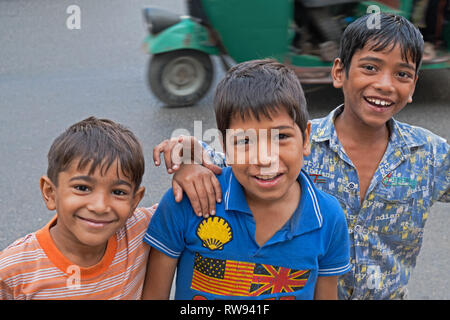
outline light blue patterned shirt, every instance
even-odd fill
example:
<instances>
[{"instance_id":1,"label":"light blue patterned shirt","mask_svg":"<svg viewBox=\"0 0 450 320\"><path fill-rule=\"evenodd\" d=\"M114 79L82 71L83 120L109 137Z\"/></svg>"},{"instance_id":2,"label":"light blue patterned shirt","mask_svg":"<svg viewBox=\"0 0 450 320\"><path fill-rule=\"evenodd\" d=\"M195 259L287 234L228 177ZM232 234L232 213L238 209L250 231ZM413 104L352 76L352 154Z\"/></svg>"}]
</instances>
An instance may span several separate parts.
<instances>
[{"instance_id":1,"label":"light blue patterned shirt","mask_svg":"<svg viewBox=\"0 0 450 320\"><path fill-rule=\"evenodd\" d=\"M324 118L312 120L311 131L311 155L304 159L304 168L312 178L318 188L336 197L339 201L346 215L349 228L351 261L353 265L352 270L340 278L338 289L340 299L401 299L406 297L407 292L406 287L421 247L424 228L430 208L435 201L450 202L450 148L444 139L423 128L416 127L391 119L389 123L391 134L387 149L372 179L364 200L361 205L357 171L338 140L334 125L334 119L344 109L341 105ZM223 155L205 146L215 163L224 166Z\"/></svg>"}]
</instances>

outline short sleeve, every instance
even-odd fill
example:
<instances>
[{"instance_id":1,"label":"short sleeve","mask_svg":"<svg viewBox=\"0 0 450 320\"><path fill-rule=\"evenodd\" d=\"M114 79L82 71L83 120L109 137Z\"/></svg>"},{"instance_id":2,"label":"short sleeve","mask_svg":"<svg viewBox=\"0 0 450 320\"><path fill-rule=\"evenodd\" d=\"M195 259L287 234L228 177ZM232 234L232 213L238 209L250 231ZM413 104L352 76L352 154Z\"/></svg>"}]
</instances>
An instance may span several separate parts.
<instances>
[{"instance_id":1,"label":"short sleeve","mask_svg":"<svg viewBox=\"0 0 450 320\"><path fill-rule=\"evenodd\" d=\"M438 148L436 158L436 170L434 174L433 193L433 198L441 202L450 202L450 146L446 143L442 143Z\"/></svg>"},{"instance_id":2,"label":"short sleeve","mask_svg":"<svg viewBox=\"0 0 450 320\"><path fill-rule=\"evenodd\" d=\"M188 208L183 197L183 201L179 203L176 202L173 196L172 189L169 189L162 198L151 220L144 237L144 242L155 248L170 257L178 259L184 249L185 244L184 239L184 232L187 216L188 218Z\"/></svg>"},{"instance_id":3,"label":"short sleeve","mask_svg":"<svg viewBox=\"0 0 450 320\"><path fill-rule=\"evenodd\" d=\"M349 243L348 228L344 212L342 210L338 204L332 208L336 211L334 225L328 229L331 230L326 253L319 259L319 265L318 276L334 276L343 274L349 271L351 267L350 260L350 248Z\"/></svg>"}]
</instances>

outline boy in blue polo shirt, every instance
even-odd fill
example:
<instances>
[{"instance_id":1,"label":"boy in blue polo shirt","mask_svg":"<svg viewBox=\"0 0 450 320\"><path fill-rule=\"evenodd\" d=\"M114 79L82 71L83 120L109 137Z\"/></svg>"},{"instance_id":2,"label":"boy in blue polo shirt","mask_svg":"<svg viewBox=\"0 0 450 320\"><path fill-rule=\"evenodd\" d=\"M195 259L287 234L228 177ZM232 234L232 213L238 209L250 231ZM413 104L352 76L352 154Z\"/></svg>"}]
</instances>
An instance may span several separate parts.
<instances>
[{"instance_id":1,"label":"boy in blue polo shirt","mask_svg":"<svg viewBox=\"0 0 450 320\"><path fill-rule=\"evenodd\" d=\"M316 189L307 174L302 169L303 157L310 153L309 137L310 128L303 90L295 74L285 66L273 60L257 60L243 63L232 68L218 85L214 101L217 125L223 136L223 143L229 165L218 178L221 187L224 192L224 201L216 206L216 215L205 219L196 216L189 201L186 197L179 203L175 201L172 190L165 193L153 217L146 234L144 240L156 250L151 250L143 299L168 299L174 274L177 267L175 299L219 299L223 298L254 299L337 299L337 276L350 270L348 232L345 215L336 199Z\"/></svg>"}]
</instances>

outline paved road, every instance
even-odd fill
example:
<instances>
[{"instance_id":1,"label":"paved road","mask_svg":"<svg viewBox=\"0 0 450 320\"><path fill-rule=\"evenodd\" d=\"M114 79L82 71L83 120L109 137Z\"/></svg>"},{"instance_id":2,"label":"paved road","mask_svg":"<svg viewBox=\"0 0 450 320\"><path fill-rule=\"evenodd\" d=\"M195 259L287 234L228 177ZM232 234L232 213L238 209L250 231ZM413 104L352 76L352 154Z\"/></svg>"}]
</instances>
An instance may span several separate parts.
<instances>
[{"instance_id":1,"label":"paved road","mask_svg":"<svg viewBox=\"0 0 450 320\"><path fill-rule=\"evenodd\" d=\"M154 167L151 160L151 148L178 128L184 128L193 133L194 120L202 121L203 131L215 127L211 93L196 105L189 108L166 108L148 91L144 78L148 57L140 48L145 32L140 10L144 5L155 4L182 13L185 9L181 0L135 1L111 0L82 1L26 0L0 0L0 177L0 250L17 238L43 226L54 214L45 210L39 189L39 177L46 172L46 154L53 139L69 125L91 115L110 118L131 127L144 143L147 170L143 180L147 192L142 204L147 206L157 201L170 184L166 171ZM436 204L430 214L423 247L410 284L410 297L420 299L450 299L450 241L447 229L450 220L448 204ZM424 72L419 82L414 102L398 115L398 119L425 127L449 139L450 71ZM312 117L324 116L342 100L340 92L331 88L324 88L307 94ZM81 30L68 30L66 26L66 8L73 3L81 7ZM216 62L216 80L223 74Z\"/></svg>"}]
</instances>

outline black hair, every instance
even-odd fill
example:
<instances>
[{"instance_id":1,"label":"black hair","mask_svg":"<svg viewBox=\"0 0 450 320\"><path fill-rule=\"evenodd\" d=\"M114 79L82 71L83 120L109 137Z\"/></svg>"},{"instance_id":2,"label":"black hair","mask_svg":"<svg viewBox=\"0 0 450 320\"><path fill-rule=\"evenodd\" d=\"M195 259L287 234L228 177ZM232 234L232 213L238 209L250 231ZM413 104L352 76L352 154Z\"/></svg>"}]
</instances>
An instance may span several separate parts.
<instances>
[{"instance_id":1,"label":"black hair","mask_svg":"<svg viewBox=\"0 0 450 320\"><path fill-rule=\"evenodd\" d=\"M309 118L306 101L302 87L299 80L294 71L273 59L265 59L261 60L252 60L241 63L231 68L217 86L214 101L217 126L225 139L226 131L229 127L232 117L238 114L244 121L248 116L253 116L259 121L261 115L271 120L271 113L278 112L280 108L284 108L299 127L303 136L306 129Z\"/></svg>"},{"instance_id":2,"label":"black hair","mask_svg":"<svg viewBox=\"0 0 450 320\"><path fill-rule=\"evenodd\" d=\"M47 175L52 182L57 186L58 182L58 174L68 169L75 159L78 161L78 169L82 169L89 165L89 174L93 174L98 166L103 174L108 170L114 161L118 160L120 164L120 168L123 174L133 182L136 191L140 185L145 168L144 158L142 148L138 140L130 130L119 124L107 119L98 119L94 117L89 117L71 126L54 140L48 153L48 164Z\"/></svg>"},{"instance_id":3,"label":"black hair","mask_svg":"<svg viewBox=\"0 0 450 320\"><path fill-rule=\"evenodd\" d=\"M402 59L409 63L409 56L416 65L416 75L421 65L424 47L424 43L422 35L418 29L409 21L405 17L389 13L376 13L363 16L357 19L346 28L341 39L339 57L345 68L347 78L351 61L355 52L363 48L367 45L370 45L369 49L374 51L391 50L398 44L401 50ZM377 14L379 14L379 27L373 24L377 19Z\"/></svg>"}]
</instances>

